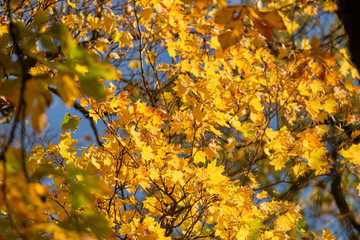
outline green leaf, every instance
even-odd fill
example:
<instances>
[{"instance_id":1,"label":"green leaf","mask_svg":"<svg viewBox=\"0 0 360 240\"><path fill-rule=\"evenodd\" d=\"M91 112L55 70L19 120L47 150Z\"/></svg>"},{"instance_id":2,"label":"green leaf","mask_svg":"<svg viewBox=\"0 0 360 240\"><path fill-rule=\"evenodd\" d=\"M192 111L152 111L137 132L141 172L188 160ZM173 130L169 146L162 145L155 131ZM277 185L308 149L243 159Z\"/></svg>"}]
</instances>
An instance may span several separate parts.
<instances>
[{"instance_id":1,"label":"green leaf","mask_svg":"<svg viewBox=\"0 0 360 240\"><path fill-rule=\"evenodd\" d=\"M6 152L5 154L6 164L5 168L8 173L16 173L20 171L22 171L22 161L26 161L22 159L23 157L22 152L23 150L19 148L14 148L10 147Z\"/></svg>"},{"instance_id":2,"label":"green leaf","mask_svg":"<svg viewBox=\"0 0 360 240\"><path fill-rule=\"evenodd\" d=\"M62 42L65 41L66 41L67 35L68 37L68 32L66 26L59 24L55 24L49 28L44 34L45 35L56 39Z\"/></svg>"},{"instance_id":3,"label":"green leaf","mask_svg":"<svg viewBox=\"0 0 360 240\"><path fill-rule=\"evenodd\" d=\"M67 165L66 180L70 186L71 191L70 200L72 205L73 211L82 207L88 207L94 205L93 201L92 194L102 195L109 194L108 186L97 177L92 176L92 174L87 170L81 169L77 167L72 163Z\"/></svg>"},{"instance_id":4,"label":"green leaf","mask_svg":"<svg viewBox=\"0 0 360 240\"><path fill-rule=\"evenodd\" d=\"M110 232L111 234L111 229L108 224L108 222L105 216L102 214L96 211L92 210L88 210L83 213L84 219L86 223L86 226L90 228L92 233L99 238L101 238L108 235Z\"/></svg>"},{"instance_id":5,"label":"green leaf","mask_svg":"<svg viewBox=\"0 0 360 240\"><path fill-rule=\"evenodd\" d=\"M109 64L105 62L101 62L99 63L95 63L89 66L89 73L86 75L89 77L99 77L109 81L115 80L116 78L116 73L114 67Z\"/></svg>"},{"instance_id":6,"label":"green leaf","mask_svg":"<svg viewBox=\"0 0 360 240\"><path fill-rule=\"evenodd\" d=\"M2 237L1 239L14 240L18 239L18 236L12 231L11 231L13 226L12 225L9 219L9 218L1 216L0 219L0 236ZM2 214L4 214L3 212Z\"/></svg>"},{"instance_id":7,"label":"green leaf","mask_svg":"<svg viewBox=\"0 0 360 240\"><path fill-rule=\"evenodd\" d=\"M17 36L20 40L20 44L23 49L30 49L35 46L36 43L38 39L35 33L29 28L19 21L20 22L15 22L13 26L14 27L14 31L16 31Z\"/></svg>"},{"instance_id":8,"label":"green leaf","mask_svg":"<svg viewBox=\"0 0 360 240\"><path fill-rule=\"evenodd\" d=\"M46 178L47 176L52 175L51 179L52 178L59 177L64 177L64 173L60 170L59 169L55 169L53 165L46 163L44 164L40 164L32 174L31 173L30 180L33 182L40 182Z\"/></svg>"},{"instance_id":9,"label":"green leaf","mask_svg":"<svg viewBox=\"0 0 360 240\"><path fill-rule=\"evenodd\" d=\"M5 96L11 93L12 92L17 91L15 90L20 89L21 85L21 80L20 78L16 78L11 80L6 80L0 87L0 94L1 96ZM0 53L0 57L2 56ZM11 64L11 61L10 62Z\"/></svg>"},{"instance_id":10,"label":"green leaf","mask_svg":"<svg viewBox=\"0 0 360 240\"><path fill-rule=\"evenodd\" d=\"M82 77L80 79L80 86L82 90L86 95L94 98L97 102L104 100L106 97L106 92L102 84L99 83L96 78Z\"/></svg>"},{"instance_id":11,"label":"green leaf","mask_svg":"<svg viewBox=\"0 0 360 240\"><path fill-rule=\"evenodd\" d=\"M60 125L62 126L62 130L63 132L67 132L70 128L72 132L75 132L78 128L78 124L80 124L81 123L77 116L71 116L70 114L66 113L63 121Z\"/></svg>"},{"instance_id":12,"label":"green leaf","mask_svg":"<svg viewBox=\"0 0 360 240\"><path fill-rule=\"evenodd\" d=\"M90 189L85 185L81 183L75 181L71 181L73 182L70 182L71 191L70 200L73 210L76 210L82 207L88 207L92 205L92 197L90 193Z\"/></svg>"},{"instance_id":13,"label":"green leaf","mask_svg":"<svg viewBox=\"0 0 360 240\"><path fill-rule=\"evenodd\" d=\"M40 41L43 48L47 50L48 53L53 53L53 54L61 52L60 51L60 47L55 44L51 39L51 38L45 35L44 35L40 37Z\"/></svg>"},{"instance_id":14,"label":"green leaf","mask_svg":"<svg viewBox=\"0 0 360 240\"><path fill-rule=\"evenodd\" d=\"M34 23L36 27L36 28L40 30L48 21L48 14L47 14L43 11L39 11L35 14L34 19Z\"/></svg>"},{"instance_id":15,"label":"green leaf","mask_svg":"<svg viewBox=\"0 0 360 240\"><path fill-rule=\"evenodd\" d=\"M258 218L255 219L250 223L251 231L250 233L251 239L259 239L259 234L260 230L263 226L262 220Z\"/></svg>"}]
</instances>

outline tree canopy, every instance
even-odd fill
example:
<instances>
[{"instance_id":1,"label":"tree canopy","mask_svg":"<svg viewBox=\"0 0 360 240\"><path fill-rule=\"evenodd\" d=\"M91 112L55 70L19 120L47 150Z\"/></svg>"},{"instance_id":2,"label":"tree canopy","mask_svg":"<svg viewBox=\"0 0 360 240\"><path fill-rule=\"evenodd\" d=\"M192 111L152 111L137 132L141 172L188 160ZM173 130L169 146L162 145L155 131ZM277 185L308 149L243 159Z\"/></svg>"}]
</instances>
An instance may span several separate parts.
<instances>
[{"instance_id":1,"label":"tree canopy","mask_svg":"<svg viewBox=\"0 0 360 240\"><path fill-rule=\"evenodd\" d=\"M251 0L247 1L205 0L122 0L117 1L97 0L9 0L0 2L0 119L3 129L0 142L0 239L305 239L359 238L360 234L360 221L355 213L359 210L360 122L359 73L351 61L345 29L336 15L337 3L330 0ZM59 137L47 140L44 134L51 125L46 113L55 101L56 95L67 107L77 109L78 115L64 114ZM89 131L95 138L88 143L74 137L79 125L89 121Z\"/></svg>"}]
</instances>

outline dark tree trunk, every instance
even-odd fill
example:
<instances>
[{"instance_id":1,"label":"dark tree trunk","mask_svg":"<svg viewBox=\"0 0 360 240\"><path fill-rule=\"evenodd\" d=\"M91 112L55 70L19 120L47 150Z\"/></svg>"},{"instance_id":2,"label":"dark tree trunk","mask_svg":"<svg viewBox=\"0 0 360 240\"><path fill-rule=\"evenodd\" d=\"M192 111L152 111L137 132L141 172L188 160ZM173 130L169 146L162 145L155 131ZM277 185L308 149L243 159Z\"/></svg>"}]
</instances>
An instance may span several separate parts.
<instances>
[{"instance_id":1,"label":"dark tree trunk","mask_svg":"<svg viewBox=\"0 0 360 240\"><path fill-rule=\"evenodd\" d=\"M352 0L338 0L339 8L338 15L344 26L349 38L349 48L352 56L352 60L359 72L360 72L360 10L360 1Z\"/></svg>"}]
</instances>

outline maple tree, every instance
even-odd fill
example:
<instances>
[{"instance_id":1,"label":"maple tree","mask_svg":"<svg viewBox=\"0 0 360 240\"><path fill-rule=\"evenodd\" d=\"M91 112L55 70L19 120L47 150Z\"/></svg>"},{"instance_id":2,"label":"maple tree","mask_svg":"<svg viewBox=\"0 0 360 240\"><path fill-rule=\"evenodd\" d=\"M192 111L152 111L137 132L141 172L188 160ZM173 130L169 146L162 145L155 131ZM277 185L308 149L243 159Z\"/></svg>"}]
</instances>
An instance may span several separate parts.
<instances>
[{"instance_id":1,"label":"maple tree","mask_svg":"<svg viewBox=\"0 0 360 240\"><path fill-rule=\"evenodd\" d=\"M3 239L98 239L310 239L334 239L333 234L324 222L321 226L311 224L306 216L313 209L327 221L339 218L348 236L355 238L360 230L354 211L356 204L350 205L349 198L356 202L360 188L358 176L359 158L359 101L358 72L349 60L344 38L336 38L345 32L334 14L338 5L331 1L282 0L250 1L245 4L222 0L174 0L98 1L8 0L0 4L0 86L2 122L8 122L10 127L1 143L0 166L0 234ZM78 110L79 116L66 114L61 125L62 133L58 140L28 149L25 134L29 129L40 134L48 125L46 111L53 101L53 95L58 95L65 104ZM72 135L83 121L89 121L97 142L80 146ZM324 20L322 16L331 16L333 22L322 36L314 34L313 28ZM101 125L105 132L97 130Z\"/></svg>"}]
</instances>

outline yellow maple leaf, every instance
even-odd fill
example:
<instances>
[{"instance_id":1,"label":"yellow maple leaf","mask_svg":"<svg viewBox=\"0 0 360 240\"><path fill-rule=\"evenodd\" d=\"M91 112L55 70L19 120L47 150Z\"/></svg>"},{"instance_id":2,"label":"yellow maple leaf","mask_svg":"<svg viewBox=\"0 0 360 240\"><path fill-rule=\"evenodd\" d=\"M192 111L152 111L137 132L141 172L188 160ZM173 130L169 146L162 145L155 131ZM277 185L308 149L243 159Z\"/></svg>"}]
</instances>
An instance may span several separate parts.
<instances>
[{"instance_id":1,"label":"yellow maple leaf","mask_svg":"<svg viewBox=\"0 0 360 240\"><path fill-rule=\"evenodd\" d=\"M342 74L342 75L347 76L349 72L352 67L350 63L349 62L350 57L348 55L346 48L341 48L339 52L340 52L340 58L341 62L339 70Z\"/></svg>"},{"instance_id":2,"label":"yellow maple leaf","mask_svg":"<svg viewBox=\"0 0 360 240\"><path fill-rule=\"evenodd\" d=\"M236 144L236 141L234 137L230 137L229 139L228 137L228 142L225 146L226 150L229 151L230 151L235 148Z\"/></svg>"},{"instance_id":3,"label":"yellow maple leaf","mask_svg":"<svg viewBox=\"0 0 360 240\"><path fill-rule=\"evenodd\" d=\"M155 155L154 156L153 150L150 146L146 146L142 148L141 151L141 155L144 160L148 160L149 161L153 159L154 159Z\"/></svg>"},{"instance_id":4,"label":"yellow maple leaf","mask_svg":"<svg viewBox=\"0 0 360 240\"><path fill-rule=\"evenodd\" d=\"M94 46L96 50L98 50L100 52L104 52L108 51L109 47L109 42L107 38L102 37L98 39L97 40Z\"/></svg>"},{"instance_id":5,"label":"yellow maple leaf","mask_svg":"<svg viewBox=\"0 0 360 240\"><path fill-rule=\"evenodd\" d=\"M148 65L152 64L156 61L157 55L158 54L154 51L148 51L146 55L146 56L145 60Z\"/></svg>"},{"instance_id":6,"label":"yellow maple leaf","mask_svg":"<svg viewBox=\"0 0 360 240\"><path fill-rule=\"evenodd\" d=\"M358 194L360 197L360 183L359 183L356 189L358 190L359 194Z\"/></svg>"},{"instance_id":7,"label":"yellow maple leaf","mask_svg":"<svg viewBox=\"0 0 360 240\"><path fill-rule=\"evenodd\" d=\"M97 122L97 120L101 119L101 116L99 116L98 112L93 109L89 109L89 115L93 120L96 124Z\"/></svg>"},{"instance_id":8,"label":"yellow maple leaf","mask_svg":"<svg viewBox=\"0 0 360 240\"><path fill-rule=\"evenodd\" d=\"M304 9L304 13L308 15L313 16L317 15L318 8L315 6L311 4L307 4L305 8Z\"/></svg>"},{"instance_id":9,"label":"yellow maple leaf","mask_svg":"<svg viewBox=\"0 0 360 240\"><path fill-rule=\"evenodd\" d=\"M93 157L92 159L91 157L91 162L94 167L98 169L101 169L102 165L101 167L100 162L97 158Z\"/></svg>"},{"instance_id":10,"label":"yellow maple leaf","mask_svg":"<svg viewBox=\"0 0 360 240\"><path fill-rule=\"evenodd\" d=\"M252 109L254 111L258 112L262 112L264 108L264 107L261 102L261 98L260 98L255 97L251 99L249 105L250 103L250 109Z\"/></svg>"},{"instance_id":11,"label":"yellow maple leaf","mask_svg":"<svg viewBox=\"0 0 360 240\"><path fill-rule=\"evenodd\" d=\"M281 16L285 26L286 26L286 31L291 34L294 34L300 27L300 26L297 22L292 20L280 11L277 13Z\"/></svg>"},{"instance_id":12,"label":"yellow maple leaf","mask_svg":"<svg viewBox=\"0 0 360 240\"><path fill-rule=\"evenodd\" d=\"M291 209L283 215L276 219L275 224L276 227L283 230L288 231L295 228L295 222L296 222L301 218L301 214L297 211L296 207Z\"/></svg>"},{"instance_id":13,"label":"yellow maple leaf","mask_svg":"<svg viewBox=\"0 0 360 240\"><path fill-rule=\"evenodd\" d=\"M90 27L92 28L90 29L99 29L103 27L102 23L99 18L94 16L91 14L90 13L87 17L87 22L88 22Z\"/></svg>"},{"instance_id":14,"label":"yellow maple leaf","mask_svg":"<svg viewBox=\"0 0 360 240\"><path fill-rule=\"evenodd\" d=\"M194 156L194 163L196 164L201 163L205 163L206 161L206 156L205 152L201 151L197 151L195 155Z\"/></svg>"},{"instance_id":15,"label":"yellow maple leaf","mask_svg":"<svg viewBox=\"0 0 360 240\"><path fill-rule=\"evenodd\" d=\"M76 140L71 138L71 133L69 132L60 136L60 141L58 145L57 145L59 149L59 153L60 153L62 157L68 160L70 160L70 157L71 155L69 151L74 149L74 145L77 141Z\"/></svg>"},{"instance_id":16,"label":"yellow maple leaf","mask_svg":"<svg viewBox=\"0 0 360 240\"><path fill-rule=\"evenodd\" d=\"M311 115L311 116L316 118L320 112L321 109L323 108L321 103L320 99L316 98L311 98L308 102L307 107L306 105L306 109Z\"/></svg>"},{"instance_id":17,"label":"yellow maple leaf","mask_svg":"<svg viewBox=\"0 0 360 240\"><path fill-rule=\"evenodd\" d=\"M219 156L218 151L219 150L222 148L214 142L211 143L207 146L209 147L206 147L204 151L209 160L210 160L214 157L218 157Z\"/></svg>"},{"instance_id":18,"label":"yellow maple leaf","mask_svg":"<svg viewBox=\"0 0 360 240\"><path fill-rule=\"evenodd\" d=\"M265 124L266 119L265 115L260 112L261 113L256 113L252 112L250 113L250 117L251 121L255 124L253 125L259 126L263 124L264 122Z\"/></svg>"},{"instance_id":19,"label":"yellow maple leaf","mask_svg":"<svg viewBox=\"0 0 360 240\"><path fill-rule=\"evenodd\" d=\"M164 63L159 64L161 65L156 66L156 70L161 71L167 71L171 70L171 68L168 64Z\"/></svg>"},{"instance_id":20,"label":"yellow maple leaf","mask_svg":"<svg viewBox=\"0 0 360 240\"><path fill-rule=\"evenodd\" d=\"M315 79L311 84L311 88L314 93L316 93L324 91L324 83L318 79Z\"/></svg>"},{"instance_id":21,"label":"yellow maple leaf","mask_svg":"<svg viewBox=\"0 0 360 240\"><path fill-rule=\"evenodd\" d=\"M82 95L75 81L75 76L70 75L65 73L57 73L54 78L54 82L58 87L58 91L61 98L68 106L72 105L74 100L77 98L81 97Z\"/></svg>"},{"instance_id":22,"label":"yellow maple leaf","mask_svg":"<svg viewBox=\"0 0 360 240\"><path fill-rule=\"evenodd\" d=\"M143 7L142 13L141 11L140 15L143 19L144 21L148 21L150 18L153 11L153 8L152 8L148 6L144 8Z\"/></svg>"},{"instance_id":23,"label":"yellow maple leaf","mask_svg":"<svg viewBox=\"0 0 360 240\"><path fill-rule=\"evenodd\" d=\"M8 26L6 25L1 24L0 27L0 36L4 35L3 34L8 32Z\"/></svg>"},{"instance_id":24,"label":"yellow maple leaf","mask_svg":"<svg viewBox=\"0 0 360 240\"><path fill-rule=\"evenodd\" d=\"M359 166L360 164L360 144L357 145L353 144L349 149L345 150L344 148L339 151L339 154L346 158L350 161Z\"/></svg>"},{"instance_id":25,"label":"yellow maple leaf","mask_svg":"<svg viewBox=\"0 0 360 240\"><path fill-rule=\"evenodd\" d=\"M132 42L133 38L131 34L129 32L119 31L121 32L117 32L113 40L113 42L117 42L119 43L119 47L123 47L127 45L130 46L132 46Z\"/></svg>"},{"instance_id":26,"label":"yellow maple leaf","mask_svg":"<svg viewBox=\"0 0 360 240\"><path fill-rule=\"evenodd\" d=\"M322 235L324 236L322 236L324 240L335 240L334 236L333 235L330 230L323 230Z\"/></svg>"},{"instance_id":27,"label":"yellow maple leaf","mask_svg":"<svg viewBox=\"0 0 360 240\"><path fill-rule=\"evenodd\" d=\"M71 0L66 1L69 3L67 4L73 8L76 8L76 3L72 3Z\"/></svg>"},{"instance_id":28,"label":"yellow maple leaf","mask_svg":"<svg viewBox=\"0 0 360 240\"><path fill-rule=\"evenodd\" d=\"M281 154L275 154L277 155L273 155L269 158L271 158L270 165L274 166L275 170L278 171L276 170L281 170L289 160L289 157L287 156L285 156Z\"/></svg>"},{"instance_id":29,"label":"yellow maple leaf","mask_svg":"<svg viewBox=\"0 0 360 240\"><path fill-rule=\"evenodd\" d=\"M224 167L222 166L216 166L216 161L213 161L207 166L206 171L207 172L210 179L214 184L217 184L227 180L227 177L222 174L224 171Z\"/></svg>"},{"instance_id":30,"label":"yellow maple leaf","mask_svg":"<svg viewBox=\"0 0 360 240\"><path fill-rule=\"evenodd\" d=\"M201 105L199 104L197 104L194 108L192 112L193 114L193 115L197 121L201 123L203 122L203 118L205 117L206 113L202 111L201 110Z\"/></svg>"},{"instance_id":31,"label":"yellow maple leaf","mask_svg":"<svg viewBox=\"0 0 360 240\"><path fill-rule=\"evenodd\" d=\"M250 181L249 186L252 188L258 188L260 185L259 181L257 179L258 176L253 174L254 173L250 172L247 177L248 177L248 178Z\"/></svg>"},{"instance_id":32,"label":"yellow maple leaf","mask_svg":"<svg viewBox=\"0 0 360 240\"><path fill-rule=\"evenodd\" d=\"M329 163L328 162L326 158L326 152L327 152L326 148L322 147L323 148L314 149L311 151L310 156L308 159L308 164L310 168L316 170L317 175L318 174L327 173L330 169Z\"/></svg>"},{"instance_id":33,"label":"yellow maple leaf","mask_svg":"<svg viewBox=\"0 0 360 240\"><path fill-rule=\"evenodd\" d=\"M275 224L276 228L283 229L286 231L288 231L292 229L294 225L294 224L286 215L282 215L276 219Z\"/></svg>"},{"instance_id":34,"label":"yellow maple leaf","mask_svg":"<svg viewBox=\"0 0 360 240\"><path fill-rule=\"evenodd\" d=\"M262 191L259 193L257 193L256 197L259 199L264 199L268 197L268 192L266 191Z\"/></svg>"},{"instance_id":35,"label":"yellow maple leaf","mask_svg":"<svg viewBox=\"0 0 360 240\"><path fill-rule=\"evenodd\" d=\"M329 93L326 97L325 101L324 99L323 110L325 111L332 115L333 114L335 114L337 110L339 105L338 104L334 95L330 94Z\"/></svg>"},{"instance_id":36,"label":"yellow maple leaf","mask_svg":"<svg viewBox=\"0 0 360 240\"><path fill-rule=\"evenodd\" d=\"M185 184L183 177L184 179L184 175L183 172L176 170L172 171L171 172L171 176L170 176L172 181L175 183L177 183L177 181L180 185L184 185L184 182Z\"/></svg>"},{"instance_id":37,"label":"yellow maple leaf","mask_svg":"<svg viewBox=\"0 0 360 240\"><path fill-rule=\"evenodd\" d=\"M324 9L322 10L330 12L335 12L337 9L337 4L335 2L328 0L324 2Z\"/></svg>"},{"instance_id":38,"label":"yellow maple leaf","mask_svg":"<svg viewBox=\"0 0 360 240\"><path fill-rule=\"evenodd\" d=\"M303 38L301 42L301 49L306 50L310 50L311 48L310 40L307 38Z\"/></svg>"},{"instance_id":39,"label":"yellow maple leaf","mask_svg":"<svg viewBox=\"0 0 360 240\"><path fill-rule=\"evenodd\" d=\"M114 14L111 12L107 11L102 14L103 18L103 25L105 28L105 32L110 35L113 30L115 29L116 25L116 18Z\"/></svg>"},{"instance_id":40,"label":"yellow maple leaf","mask_svg":"<svg viewBox=\"0 0 360 240\"><path fill-rule=\"evenodd\" d=\"M133 69L137 69L140 68L140 62L136 60L134 60L129 63L129 67Z\"/></svg>"},{"instance_id":41,"label":"yellow maple leaf","mask_svg":"<svg viewBox=\"0 0 360 240\"><path fill-rule=\"evenodd\" d=\"M304 176L309 170L307 164L304 162L300 162L296 164L295 164L293 168L293 170L295 177L297 177Z\"/></svg>"},{"instance_id":42,"label":"yellow maple leaf","mask_svg":"<svg viewBox=\"0 0 360 240\"><path fill-rule=\"evenodd\" d=\"M32 67L29 72L32 76L40 75L46 73L48 69L45 65L39 64L35 67Z\"/></svg>"},{"instance_id":43,"label":"yellow maple leaf","mask_svg":"<svg viewBox=\"0 0 360 240\"><path fill-rule=\"evenodd\" d=\"M85 75L88 71L88 67L84 65L82 65L76 64L75 69L78 73Z\"/></svg>"}]
</instances>

